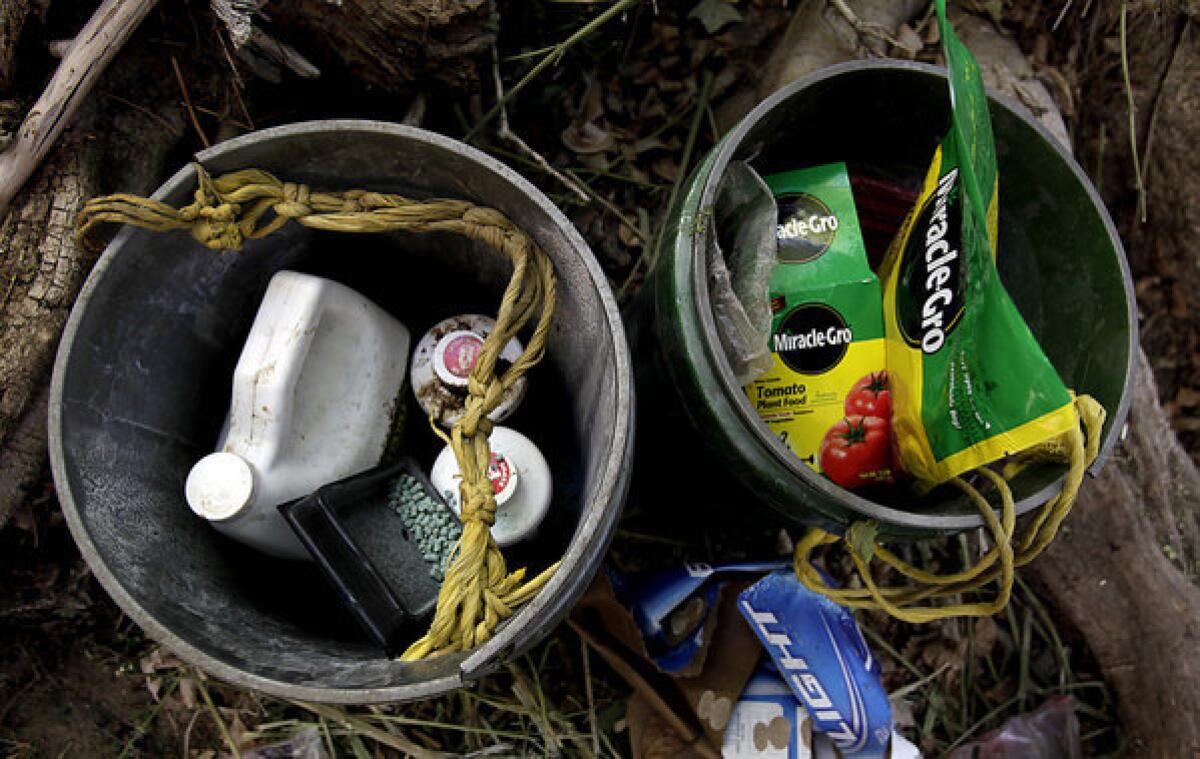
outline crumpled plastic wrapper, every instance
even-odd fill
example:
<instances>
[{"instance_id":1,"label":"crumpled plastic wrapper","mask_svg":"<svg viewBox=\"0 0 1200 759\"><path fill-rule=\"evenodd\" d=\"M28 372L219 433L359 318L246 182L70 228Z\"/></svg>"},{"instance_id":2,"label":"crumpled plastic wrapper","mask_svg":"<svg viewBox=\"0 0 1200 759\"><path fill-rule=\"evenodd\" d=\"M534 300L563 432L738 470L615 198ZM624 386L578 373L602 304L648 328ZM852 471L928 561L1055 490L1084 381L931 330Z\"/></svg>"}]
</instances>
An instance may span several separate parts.
<instances>
[{"instance_id":1,"label":"crumpled plastic wrapper","mask_svg":"<svg viewBox=\"0 0 1200 759\"><path fill-rule=\"evenodd\" d=\"M761 177L745 162L731 162L722 178L714 207L715 233L709 237L710 243L707 251L710 299L722 348L739 384L746 385L772 368L773 358L769 346L771 319L769 284L777 262L776 229L777 211L773 195Z\"/></svg>"},{"instance_id":2,"label":"crumpled plastic wrapper","mask_svg":"<svg viewBox=\"0 0 1200 759\"><path fill-rule=\"evenodd\" d=\"M321 739L317 727L313 726L299 731L288 740L248 750L241 754L241 759L331 759Z\"/></svg>"},{"instance_id":3,"label":"crumpled plastic wrapper","mask_svg":"<svg viewBox=\"0 0 1200 759\"><path fill-rule=\"evenodd\" d=\"M960 747L950 754L948 759L1080 759L1082 753L1079 721L1075 713L1075 699L1070 696L1053 696L1035 710L1009 719L998 729L973 742Z\"/></svg>"}]
</instances>

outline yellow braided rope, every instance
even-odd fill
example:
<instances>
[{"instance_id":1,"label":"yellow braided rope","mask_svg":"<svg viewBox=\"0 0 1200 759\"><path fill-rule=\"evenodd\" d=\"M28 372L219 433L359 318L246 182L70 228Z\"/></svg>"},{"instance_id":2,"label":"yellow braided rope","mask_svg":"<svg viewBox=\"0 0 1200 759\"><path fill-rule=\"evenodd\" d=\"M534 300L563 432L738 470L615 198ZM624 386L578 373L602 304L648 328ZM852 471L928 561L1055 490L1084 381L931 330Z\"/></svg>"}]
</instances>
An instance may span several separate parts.
<instances>
[{"instance_id":1,"label":"yellow braided rope","mask_svg":"<svg viewBox=\"0 0 1200 759\"><path fill-rule=\"evenodd\" d=\"M1077 426L1058 438L1019 454L1005 467L1003 476L986 467L976 470L991 482L1001 497L1001 514L998 520L992 506L974 486L959 477L950 481L967 495L979 510L991 539L991 547L975 564L959 572L939 575L910 565L874 540L876 525L870 521L853 523L842 538L819 528L812 528L796 546L794 560L796 575L806 587L850 608L881 610L905 622L920 623L953 617L989 616L1003 610L1011 595L1015 568L1023 566L1038 556L1053 540L1072 507L1086 470L1097 457L1106 410L1092 398L1086 395L1075 398L1075 408L1087 434ZM1041 506L1021 532L1016 535L1015 503L1007 481L1028 464L1039 461L1065 461L1069 467L1061 491ZM840 542L846 546L864 588L841 588L828 585L810 558L815 548ZM924 601L973 592L998 579L998 591L992 600L933 606L919 604ZM880 588L870 571L870 561L875 557L915 583L901 586Z\"/></svg>"},{"instance_id":2,"label":"yellow braided rope","mask_svg":"<svg viewBox=\"0 0 1200 759\"><path fill-rule=\"evenodd\" d=\"M470 377L465 412L448 436L437 430L452 448L462 475L461 493L463 532L452 554L429 631L400 657L409 661L474 648L490 638L498 625L544 586L559 566L557 562L526 583L524 568L511 573L489 530L495 519L496 503L486 471L491 459L488 438L493 426L487 416L501 401L508 389L543 357L556 303L556 279L551 261L532 239L500 212L462 200L436 199L417 201L397 195L365 191L317 192L302 184L284 182L263 171L250 168L213 178L197 163L198 185L192 203L179 209L154 200L120 193L87 201L76 220L78 241L95 248L97 234L109 224L130 224L156 231L186 230L199 242L214 250L238 250L244 241L269 235L291 220L317 230L363 233L394 232L449 232L482 242L505 255L514 269L500 303L495 328L486 338ZM534 328L523 353L497 377L497 363L503 346L530 322Z\"/></svg>"}]
</instances>

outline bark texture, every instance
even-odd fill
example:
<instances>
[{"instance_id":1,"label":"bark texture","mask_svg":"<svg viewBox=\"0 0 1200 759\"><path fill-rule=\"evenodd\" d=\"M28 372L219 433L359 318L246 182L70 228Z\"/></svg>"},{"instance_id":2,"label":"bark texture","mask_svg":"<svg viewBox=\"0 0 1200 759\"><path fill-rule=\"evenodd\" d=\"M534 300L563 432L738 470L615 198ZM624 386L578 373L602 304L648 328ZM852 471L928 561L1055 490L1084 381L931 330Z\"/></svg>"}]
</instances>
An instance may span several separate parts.
<instances>
[{"instance_id":1,"label":"bark texture","mask_svg":"<svg viewBox=\"0 0 1200 759\"><path fill-rule=\"evenodd\" d=\"M30 0L0 0L0 97L7 95L13 82L15 56L19 42L27 20L34 11Z\"/></svg>"},{"instance_id":2,"label":"bark texture","mask_svg":"<svg viewBox=\"0 0 1200 759\"><path fill-rule=\"evenodd\" d=\"M759 102L791 82L821 68L854 59L887 55L889 45L880 33L894 34L899 26L908 21L927 5L919 0L846 0L846 6L861 24L858 29L827 0L808 0L798 7L784 35L770 55L755 86L730 96L717 112L722 129L728 129Z\"/></svg>"},{"instance_id":3,"label":"bark texture","mask_svg":"<svg viewBox=\"0 0 1200 759\"><path fill-rule=\"evenodd\" d=\"M12 143L0 155L0 215L7 211L11 200L41 163L65 127L69 124L112 58L121 48L157 0L105 0L74 38L42 94L30 108L28 114L14 135Z\"/></svg>"},{"instance_id":4,"label":"bark texture","mask_svg":"<svg viewBox=\"0 0 1200 759\"><path fill-rule=\"evenodd\" d=\"M1200 338L1196 315L1200 306L1200 255L1196 254L1200 231L1200 155L1195 148L1200 126L1200 20L1183 13L1149 12L1129 17L1127 34L1140 166L1143 179L1147 213L1143 222L1136 203L1136 177L1125 106L1115 106L1084 114L1093 131L1103 125L1106 147L1094 143L1093 160L1100 163L1099 150L1109 153L1103 160L1103 188L1110 207L1121 209L1117 214L1135 274L1139 279L1139 301L1144 315L1142 339L1158 381L1161 401L1173 406L1175 427L1196 450L1200 449ZM1091 88L1094 92L1106 87L1107 103L1124 103L1125 91L1117 88L1112 74Z\"/></svg>"},{"instance_id":5,"label":"bark texture","mask_svg":"<svg viewBox=\"0 0 1200 759\"><path fill-rule=\"evenodd\" d=\"M1131 87L1126 89L1119 55L1120 5L1112 3L1077 21L1072 65L1082 93L1078 126L1082 161L1092 172L1121 231L1138 285L1142 354L1129 417L1128 437L1112 463L1085 489L1057 543L1029 569L1046 598L1085 637L1116 697L1123 730L1144 756L1191 756L1200 749L1200 579L1197 574L1200 558L1200 477L1192 457L1175 436L1177 430L1194 443L1200 442L1194 404L1188 406L1188 393L1200 385L1200 335L1196 321L1200 306L1200 260L1195 247L1200 235L1200 158L1194 149L1200 131L1200 42L1195 3L1129 4L1125 33ZM1146 222L1141 220L1133 151L1137 151L1145 190ZM1132 92L1137 139L1131 146L1127 98Z\"/></svg>"},{"instance_id":6,"label":"bark texture","mask_svg":"<svg viewBox=\"0 0 1200 759\"><path fill-rule=\"evenodd\" d=\"M168 151L182 135L182 119L170 90L145 89L144 63L136 56L123 56L102 84L115 91L137 86L155 110L142 110L93 97L16 199L0 223L0 371L0 524L40 480L46 467L46 389L58 341L75 298L95 258L76 246L73 239L74 216L86 198L118 189L142 193L150 190L162 169Z\"/></svg>"},{"instance_id":7,"label":"bark texture","mask_svg":"<svg viewBox=\"0 0 1200 759\"><path fill-rule=\"evenodd\" d=\"M277 0L268 4L264 12L273 21L267 29L290 43L324 70L341 67L362 83L385 92L427 92L438 87L462 90L477 87L479 80L477 57L488 52L495 39L495 13L491 0L416 0L412 2L394 2L390 0L346 0L334 4L325 0Z\"/></svg>"},{"instance_id":8,"label":"bark texture","mask_svg":"<svg viewBox=\"0 0 1200 759\"><path fill-rule=\"evenodd\" d=\"M1153 376L1143 354L1129 419L1129 434L1124 446L1095 480L1086 484L1064 529L1050 548L1024 571L1060 618L1079 631L1099 664L1117 704L1123 733L1138 754L1150 757L1192 756L1200 747L1200 597L1194 573L1194 550L1199 543L1196 505L1200 500L1200 476L1187 453L1181 448L1158 401Z\"/></svg>"}]
</instances>

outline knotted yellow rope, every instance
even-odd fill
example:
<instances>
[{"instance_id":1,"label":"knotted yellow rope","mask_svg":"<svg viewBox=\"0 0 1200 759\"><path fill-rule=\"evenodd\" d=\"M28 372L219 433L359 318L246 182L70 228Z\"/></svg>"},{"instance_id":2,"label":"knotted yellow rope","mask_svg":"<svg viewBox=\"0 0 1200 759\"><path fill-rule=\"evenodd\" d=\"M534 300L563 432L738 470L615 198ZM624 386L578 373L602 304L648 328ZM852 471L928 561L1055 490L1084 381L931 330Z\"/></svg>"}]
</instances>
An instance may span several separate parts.
<instances>
[{"instance_id":1,"label":"knotted yellow rope","mask_svg":"<svg viewBox=\"0 0 1200 759\"><path fill-rule=\"evenodd\" d=\"M477 647L490 637L498 625L544 586L558 567L556 563L526 583L524 568L511 573L489 530L495 520L496 502L486 471L491 459L488 438L493 426L487 416L501 401L508 389L543 357L556 302L556 278L550 258L528 236L499 211L454 199L413 200L397 195L365 191L317 192L305 185L285 182L257 168L238 171L212 178L197 164L198 185L192 203L181 208L133 195L116 194L87 201L77 219L77 240L94 248L96 233L109 224L131 224L156 231L187 230L201 244L216 250L238 250L245 240L263 238L292 220L314 229L342 232L451 232L483 243L503 253L514 269L502 298L493 331L486 338L470 377L465 412L447 438L462 473L461 493L463 532L452 553L429 632L404 653L402 659L411 660ZM497 363L503 346L530 322L535 326L522 354L497 377Z\"/></svg>"},{"instance_id":2,"label":"knotted yellow rope","mask_svg":"<svg viewBox=\"0 0 1200 759\"><path fill-rule=\"evenodd\" d=\"M910 565L875 541L876 525L871 521L853 523L842 538L818 528L811 529L796 546L794 558L795 573L806 587L850 608L881 610L904 622L919 623L960 616L989 616L1004 609L1011 595L1015 569L1031 562L1051 543L1073 505L1085 472L1097 456L1106 410L1090 396L1078 396L1074 404L1087 436L1077 426L1058 438L1017 455L1001 475L984 466L976 470L993 484L1001 497L1001 515L999 519L985 497L974 486L959 477L951 480L978 508L991 538L991 547L978 562L959 572L939 575ZM1042 505L1025 526L1020 535L1016 535L1015 503L1007 481L1025 466L1038 461L1065 461L1069 467L1061 491ZM817 547L843 542L865 587L859 588L830 587L812 562L811 554ZM998 579L998 592L992 600L935 606L920 605L923 601L973 592ZM880 588L871 573L870 562L874 556L917 584Z\"/></svg>"}]
</instances>

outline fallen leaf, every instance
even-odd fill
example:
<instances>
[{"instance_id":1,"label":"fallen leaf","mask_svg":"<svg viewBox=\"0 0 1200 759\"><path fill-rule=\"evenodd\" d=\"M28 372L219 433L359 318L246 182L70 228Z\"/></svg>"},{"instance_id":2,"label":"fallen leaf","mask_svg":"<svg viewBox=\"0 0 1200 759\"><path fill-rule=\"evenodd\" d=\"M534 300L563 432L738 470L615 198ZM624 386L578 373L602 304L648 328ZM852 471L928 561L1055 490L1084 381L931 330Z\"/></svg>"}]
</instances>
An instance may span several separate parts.
<instances>
[{"instance_id":1,"label":"fallen leaf","mask_svg":"<svg viewBox=\"0 0 1200 759\"><path fill-rule=\"evenodd\" d=\"M794 541L788 532L784 528L780 528L776 537L776 551L778 555L785 556L789 556L793 554L795 549Z\"/></svg>"},{"instance_id":2,"label":"fallen leaf","mask_svg":"<svg viewBox=\"0 0 1200 759\"><path fill-rule=\"evenodd\" d=\"M987 12L994 24L998 27L1003 23L1004 17L1004 0L981 0L980 4L983 10Z\"/></svg>"},{"instance_id":3,"label":"fallen leaf","mask_svg":"<svg viewBox=\"0 0 1200 759\"><path fill-rule=\"evenodd\" d=\"M637 140L632 147L633 154L638 154L649 150L666 148L667 144L658 136L650 136Z\"/></svg>"},{"instance_id":4,"label":"fallen leaf","mask_svg":"<svg viewBox=\"0 0 1200 759\"><path fill-rule=\"evenodd\" d=\"M1200 417L1191 417L1184 417L1173 419L1174 424L1179 430L1189 432L1200 431Z\"/></svg>"},{"instance_id":5,"label":"fallen leaf","mask_svg":"<svg viewBox=\"0 0 1200 759\"><path fill-rule=\"evenodd\" d=\"M846 536L847 542L853 552L865 563L869 563L873 557L878 525L873 521L869 520L862 522L854 522L847 531Z\"/></svg>"},{"instance_id":6,"label":"fallen leaf","mask_svg":"<svg viewBox=\"0 0 1200 759\"><path fill-rule=\"evenodd\" d=\"M991 617L981 617L974 622L974 656L979 659L985 659L989 657L996 645L998 638L998 627Z\"/></svg>"},{"instance_id":7,"label":"fallen leaf","mask_svg":"<svg viewBox=\"0 0 1200 759\"><path fill-rule=\"evenodd\" d=\"M581 122L595 122L604 114L603 95L603 89L596 78L587 76L588 84L580 104L580 108L577 120Z\"/></svg>"},{"instance_id":8,"label":"fallen leaf","mask_svg":"<svg viewBox=\"0 0 1200 759\"><path fill-rule=\"evenodd\" d=\"M1174 399L1176 404L1181 407L1187 408L1200 406L1200 390L1189 387L1183 387L1178 390Z\"/></svg>"},{"instance_id":9,"label":"fallen leaf","mask_svg":"<svg viewBox=\"0 0 1200 759\"><path fill-rule=\"evenodd\" d=\"M965 646L952 644L948 641L939 640L921 648L921 660L930 670L943 670L938 680L946 687L955 682L962 669L965 650Z\"/></svg>"},{"instance_id":10,"label":"fallen leaf","mask_svg":"<svg viewBox=\"0 0 1200 759\"><path fill-rule=\"evenodd\" d=\"M701 0L688 15L688 17L698 19L709 34L715 34L729 24L741 22L743 18L741 14L733 4L724 0Z\"/></svg>"},{"instance_id":11,"label":"fallen leaf","mask_svg":"<svg viewBox=\"0 0 1200 759\"><path fill-rule=\"evenodd\" d=\"M1049 54L1053 41L1051 37L1048 33L1043 32L1035 38L1032 54L1032 57L1037 63L1044 64L1049 61Z\"/></svg>"},{"instance_id":12,"label":"fallen leaf","mask_svg":"<svg viewBox=\"0 0 1200 759\"><path fill-rule=\"evenodd\" d=\"M580 124L572 123L563 131L561 136L563 144L575 153L582 155L593 155L611 149L614 145L613 134L591 122Z\"/></svg>"},{"instance_id":13,"label":"fallen leaf","mask_svg":"<svg viewBox=\"0 0 1200 759\"><path fill-rule=\"evenodd\" d=\"M180 679L178 692L181 700L188 709L194 709L197 703L196 698L196 685L194 680L185 677Z\"/></svg>"},{"instance_id":14,"label":"fallen leaf","mask_svg":"<svg viewBox=\"0 0 1200 759\"><path fill-rule=\"evenodd\" d=\"M892 717L894 726L898 728L912 727L916 726L916 722L913 710L912 704L908 698L903 697L899 698L889 698L892 711Z\"/></svg>"},{"instance_id":15,"label":"fallen leaf","mask_svg":"<svg viewBox=\"0 0 1200 759\"><path fill-rule=\"evenodd\" d=\"M1009 699L1016 693L1018 684L1016 678L1012 676L1007 676L984 693L989 702L997 704L1005 702Z\"/></svg>"},{"instance_id":16,"label":"fallen leaf","mask_svg":"<svg viewBox=\"0 0 1200 759\"><path fill-rule=\"evenodd\" d=\"M918 33L908 24L904 23L898 28L895 38L898 45L898 49L899 57L913 59L920 53L924 46L924 41Z\"/></svg>"},{"instance_id":17,"label":"fallen leaf","mask_svg":"<svg viewBox=\"0 0 1200 759\"><path fill-rule=\"evenodd\" d=\"M635 230L627 224L621 223L618 228L618 236L623 244L630 247L641 246L641 240Z\"/></svg>"},{"instance_id":18,"label":"fallen leaf","mask_svg":"<svg viewBox=\"0 0 1200 759\"><path fill-rule=\"evenodd\" d=\"M35 517L30 499L23 499L22 501L12 513L10 519L12 524L17 528L34 536L35 546L37 542L37 522Z\"/></svg>"},{"instance_id":19,"label":"fallen leaf","mask_svg":"<svg viewBox=\"0 0 1200 759\"><path fill-rule=\"evenodd\" d=\"M678 165L670 156L657 159L651 165L652 171L660 177L673 183L676 179L679 171Z\"/></svg>"},{"instance_id":20,"label":"fallen leaf","mask_svg":"<svg viewBox=\"0 0 1200 759\"><path fill-rule=\"evenodd\" d=\"M929 20L925 23L921 29L922 38L925 45L937 45L940 41L940 28L936 22L935 24L932 15Z\"/></svg>"}]
</instances>

